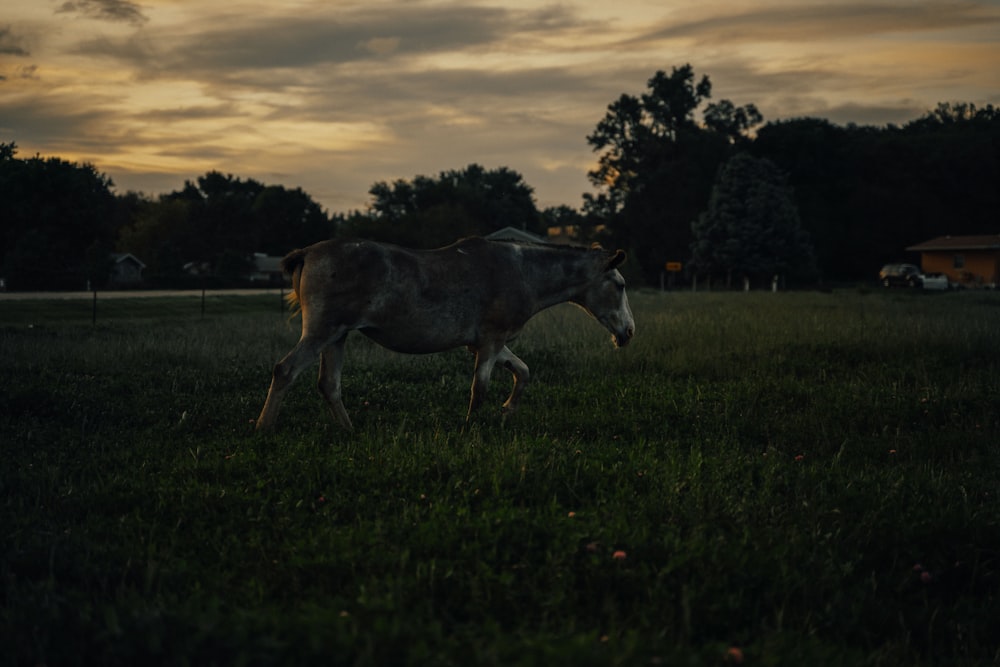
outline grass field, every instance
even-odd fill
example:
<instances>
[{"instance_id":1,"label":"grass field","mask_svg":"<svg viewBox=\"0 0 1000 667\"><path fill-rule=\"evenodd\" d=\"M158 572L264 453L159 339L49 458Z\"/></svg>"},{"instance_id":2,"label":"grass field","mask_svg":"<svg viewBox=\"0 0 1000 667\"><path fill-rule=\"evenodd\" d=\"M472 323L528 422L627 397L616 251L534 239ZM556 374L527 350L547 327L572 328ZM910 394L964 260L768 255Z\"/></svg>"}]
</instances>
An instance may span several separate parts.
<instances>
[{"instance_id":1,"label":"grass field","mask_svg":"<svg viewBox=\"0 0 1000 667\"><path fill-rule=\"evenodd\" d=\"M274 435L255 435L252 422L264 401L272 366L297 340L299 323L278 312L272 297L212 297L202 318L197 300L116 300L92 327L90 303L0 301L0 665L274 665L278 664L545 665L980 665L1000 663L1000 296L993 293L633 294L637 336L629 348L613 351L605 331L573 307L554 308L532 321L512 348L533 370L519 414L503 423L497 410L510 386L507 372L495 373L490 409L464 425L473 360L465 350L415 358L386 352L358 334L348 341L343 394L356 431L338 429L318 396L311 372L290 391Z\"/></svg>"}]
</instances>

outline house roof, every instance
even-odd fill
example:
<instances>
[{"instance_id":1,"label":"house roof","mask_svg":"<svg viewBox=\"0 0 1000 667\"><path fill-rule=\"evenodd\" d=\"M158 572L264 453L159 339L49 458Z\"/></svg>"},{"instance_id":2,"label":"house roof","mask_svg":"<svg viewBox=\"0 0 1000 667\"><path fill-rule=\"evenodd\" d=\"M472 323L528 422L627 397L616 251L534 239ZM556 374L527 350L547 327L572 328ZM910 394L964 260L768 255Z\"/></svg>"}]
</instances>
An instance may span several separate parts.
<instances>
[{"instance_id":1,"label":"house roof","mask_svg":"<svg viewBox=\"0 0 1000 667\"><path fill-rule=\"evenodd\" d=\"M131 261L138 265L141 268L145 268L146 266L143 262L136 257L130 253L111 253L111 257L116 264L125 261Z\"/></svg>"},{"instance_id":2,"label":"house roof","mask_svg":"<svg viewBox=\"0 0 1000 667\"><path fill-rule=\"evenodd\" d=\"M976 235L972 236L943 236L906 248L906 250L918 252L940 250L944 251L961 250L1000 250L1000 235Z\"/></svg>"},{"instance_id":3,"label":"house roof","mask_svg":"<svg viewBox=\"0 0 1000 667\"><path fill-rule=\"evenodd\" d=\"M486 235L485 238L493 240L508 240L534 242L536 243L545 241L545 239L529 232L511 226L507 226Z\"/></svg>"}]
</instances>

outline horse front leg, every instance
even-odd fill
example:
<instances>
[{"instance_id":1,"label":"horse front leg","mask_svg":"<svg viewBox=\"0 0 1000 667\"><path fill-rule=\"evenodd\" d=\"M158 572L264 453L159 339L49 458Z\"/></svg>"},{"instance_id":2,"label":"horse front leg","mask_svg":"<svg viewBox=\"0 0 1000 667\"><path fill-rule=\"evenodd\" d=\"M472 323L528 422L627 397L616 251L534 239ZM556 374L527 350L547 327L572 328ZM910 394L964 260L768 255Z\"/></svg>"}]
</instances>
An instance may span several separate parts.
<instances>
[{"instance_id":1,"label":"horse front leg","mask_svg":"<svg viewBox=\"0 0 1000 667\"><path fill-rule=\"evenodd\" d=\"M505 402L502 407L505 414L511 414L516 411L520 397L528 383L529 377L529 370L527 365L523 361L510 351L508 347L504 346L496 358L496 363L501 364L511 372L514 378L514 384L510 395Z\"/></svg>"},{"instance_id":2,"label":"horse front leg","mask_svg":"<svg viewBox=\"0 0 1000 667\"><path fill-rule=\"evenodd\" d=\"M470 402L466 420L470 420L473 412L479 408L485 400L494 364L500 351L495 345L487 344L477 349L470 348L476 355Z\"/></svg>"},{"instance_id":3,"label":"horse front leg","mask_svg":"<svg viewBox=\"0 0 1000 667\"><path fill-rule=\"evenodd\" d=\"M346 340L346 335L335 341L321 353L318 386L320 392L329 406L333 416L343 427L349 431L353 430L353 426L344 406L342 400L341 373L344 360L344 347Z\"/></svg>"}]
</instances>

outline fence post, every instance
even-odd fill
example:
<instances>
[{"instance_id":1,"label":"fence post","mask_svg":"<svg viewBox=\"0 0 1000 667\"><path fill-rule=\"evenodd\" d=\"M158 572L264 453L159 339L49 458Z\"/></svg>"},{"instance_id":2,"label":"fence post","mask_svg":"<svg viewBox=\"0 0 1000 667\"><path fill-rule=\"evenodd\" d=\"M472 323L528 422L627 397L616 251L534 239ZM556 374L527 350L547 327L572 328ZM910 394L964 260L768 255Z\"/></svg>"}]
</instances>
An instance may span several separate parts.
<instances>
[{"instance_id":1,"label":"fence post","mask_svg":"<svg viewBox=\"0 0 1000 667\"><path fill-rule=\"evenodd\" d=\"M96 327L97 309L97 288L93 289L92 312L92 325Z\"/></svg>"}]
</instances>

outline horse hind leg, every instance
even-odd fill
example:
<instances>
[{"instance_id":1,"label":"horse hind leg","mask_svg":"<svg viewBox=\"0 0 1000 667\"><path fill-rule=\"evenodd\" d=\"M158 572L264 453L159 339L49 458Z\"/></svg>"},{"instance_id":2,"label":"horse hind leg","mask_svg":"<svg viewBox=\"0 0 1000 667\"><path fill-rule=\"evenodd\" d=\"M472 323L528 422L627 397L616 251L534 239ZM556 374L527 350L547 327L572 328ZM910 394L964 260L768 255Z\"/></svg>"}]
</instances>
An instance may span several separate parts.
<instances>
[{"instance_id":1,"label":"horse hind leg","mask_svg":"<svg viewBox=\"0 0 1000 667\"><path fill-rule=\"evenodd\" d=\"M516 411L520 397L528 383L529 377L529 371L528 366L505 346L496 359L496 363L501 364L511 372L514 378L514 384L511 393L503 405L502 409L505 415L510 414Z\"/></svg>"},{"instance_id":2,"label":"horse hind leg","mask_svg":"<svg viewBox=\"0 0 1000 667\"><path fill-rule=\"evenodd\" d=\"M337 422L347 430L353 430L353 426L344 406L342 400L341 373L344 360L344 347L346 340L346 335L330 345L321 353L318 386L320 392L329 406L333 416Z\"/></svg>"},{"instance_id":3,"label":"horse hind leg","mask_svg":"<svg viewBox=\"0 0 1000 667\"><path fill-rule=\"evenodd\" d=\"M266 400L261 412L256 422L256 430L272 429L276 421L282 400L286 392L301 372L307 367L314 362L323 346L321 340L309 337L303 337L289 353L275 365L270 386Z\"/></svg>"}]
</instances>

